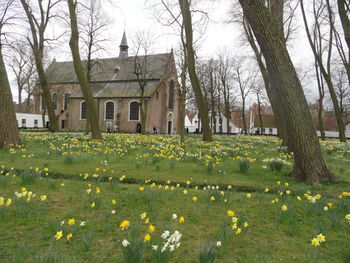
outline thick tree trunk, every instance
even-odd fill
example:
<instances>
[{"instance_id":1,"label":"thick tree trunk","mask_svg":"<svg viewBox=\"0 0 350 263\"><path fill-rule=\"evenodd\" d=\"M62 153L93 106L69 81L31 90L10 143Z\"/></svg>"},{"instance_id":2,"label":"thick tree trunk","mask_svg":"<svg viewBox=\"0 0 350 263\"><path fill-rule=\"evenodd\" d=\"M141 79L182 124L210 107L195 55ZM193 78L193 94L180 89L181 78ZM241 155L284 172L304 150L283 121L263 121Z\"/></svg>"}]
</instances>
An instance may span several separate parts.
<instances>
[{"instance_id":1,"label":"thick tree trunk","mask_svg":"<svg viewBox=\"0 0 350 263\"><path fill-rule=\"evenodd\" d=\"M179 0L179 4L180 6L183 19L186 36L186 45L188 64L188 69L191 82L195 95L199 111L201 117L203 132L203 141L212 141L212 133L210 129L209 122L208 110L200 85L196 72L195 59L195 52L193 48L193 38L192 19L188 0Z\"/></svg>"},{"instance_id":2,"label":"thick tree trunk","mask_svg":"<svg viewBox=\"0 0 350 263\"><path fill-rule=\"evenodd\" d=\"M76 10L76 5L77 3L73 0L68 0L68 4L70 16L71 34L70 42L69 43L73 59L75 71L81 87L87 107L87 117L90 127L92 135L92 139L102 139L102 136L100 130L95 102L93 98L89 83L83 65L81 61L79 50L79 35L77 23Z\"/></svg>"},{"instance_id":3,"label":"thick tree trunk","mask_svg":"<svg viewBox=\"0 0 350 263\"><path fill-rule=\"evenodd\" d=\"M344 33L345 38L348 48L350 54L350 20L348 16L348 14L350 6L350 2L347 3L349 5L346 9L346 0L337 0L338 8L338 10L342 26Z\"/></svg>"},{"instance_id":4,"label":"thick tree trunk","mask_svg":"<svg viewBox=\"0 0 350 263\"><path fill-rule=\"evenodd\" d=\"M278 133L278 137L282 140L282 146L287 147L289 152L292 152L292 147L288 143L288 137L285 119L283 118L282 111L282 107L277 97L279 97L274 92L275 89L272 89L269 74L264 63L262 55L257 46L254 37L253 33L249 24L244 22L244 27L246 35L250 45L252 48L254 53L257 60L258 65L262 75L267 95L269 99L275 118L277 126ZM278 10L274 9L276 12Z\"/></svg>"},{"instance_id":5,"label":"thick tree trunk","mask_svg":"<svg viewBox=\"0 0 350 263\"><path fill-rule=\"evenodd\" d=\"M16 118L12 95L10 86L3 58L1 45L0 48L0 149L6 144L20 145L21 141L19 136L18 125Z\"/></svg>"},{"instance_id":6,"label":"thick tree trunk","mask_svg":"<svg viewBox=\"0 0 350 263\"><path fill-rule=\"evenodd\" d=\"M300 180L314 183L338 181L337 179L328 169L322 155L321 149L317 135L312 123L312 119L302 87L293 64L289 56L283 36L272 16L262 1L250 0L239 0L245 15L250 24L264 56L271 80L272 85L282 105L284 106L283 115L285 117L290 138L293 145L294 159L294 167L291 176Z\"/></svg>"}]
</instances>

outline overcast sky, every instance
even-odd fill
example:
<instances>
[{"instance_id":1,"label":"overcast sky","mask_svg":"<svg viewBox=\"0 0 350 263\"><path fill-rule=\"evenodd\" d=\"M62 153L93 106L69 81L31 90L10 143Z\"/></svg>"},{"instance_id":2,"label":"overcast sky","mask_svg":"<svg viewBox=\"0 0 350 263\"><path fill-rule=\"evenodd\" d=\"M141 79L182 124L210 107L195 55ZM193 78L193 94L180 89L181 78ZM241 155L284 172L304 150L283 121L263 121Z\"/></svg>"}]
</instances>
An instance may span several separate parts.
<instances>
[{"instance_id":1,"label":"overcast sky","mask_svg":"<svg viewBox=\"0 0 350 263\"><path fill-rule=\"evenodd\" d=\"M179 41L178 37L174 35L172 29L160 25L153 16L153 11L147 8L144 0L113 0L113 5L105 3L105 8L110 17L114 20L108 33L111 40L108 44L107 51L101 56L108 57L114 57L119 55L119 46L124 29L128 38L129 47L132 45L132 36L138 31L150 30L155 35L157 39L156 43L157 53L168 52L173 48L177 48ZM227 12L230 6L231 0L216 0L209 12L210 22L198 53L200 57L208 58L214 56L220 49L226 49L233 54L241 54L247 50L242 51L240 37L240 30L238 25L225 23L225 21L228 17ZM304 69L312 63L312 54L305 36L300 19L297 22L300 28L294 37L296 39L291 42L290 53L296 67ZM71 60L70 55L70 50L68 45L68 41L64 41L59 47L55 47L50 53L51 58L55 57L58 61ZM310 91L313 84L305 91L309 101L313 101L316 97L316 91ZM59 25L55 25L51 31L59 31ZM15 90L14 91L14 98L17 98ZM13 76L11 73L10 77L13 81Z\"/></svg>"}]
</instances>

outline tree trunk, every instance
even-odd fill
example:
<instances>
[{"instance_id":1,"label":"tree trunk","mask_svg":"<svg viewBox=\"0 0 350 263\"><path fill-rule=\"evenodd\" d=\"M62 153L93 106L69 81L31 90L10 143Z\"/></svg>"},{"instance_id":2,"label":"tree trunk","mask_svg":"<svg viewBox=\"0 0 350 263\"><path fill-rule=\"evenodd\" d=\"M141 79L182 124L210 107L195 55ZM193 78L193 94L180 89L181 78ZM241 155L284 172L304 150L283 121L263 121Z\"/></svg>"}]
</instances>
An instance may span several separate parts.
<instances>
[{"instance_id":1,"label":"tree trunk","mask_svg":"<svg viewBox=\"0 0 350 263\"><path fill-rule=\"evenodd\" d=\"M13 99L9 82L3 58L1 45L0 48L0 149L6 144L20 145L21 141L19 136L18 125L16 118L14 106Z\"/></svg>"},{"instance_id":2,"label":"tree trunk","mask_svg":"<svg viewBox=\"0 0 350 263\"><path fill-rule=\"evenodd\" d=\"M293 145L294 159L294 167L291 176L300 180L314 183L338 181L337 179L328 169L322 155L321 149L317 135L312 123L312 119L302 87L299 79L286 47L283 34L279 29L271 14L267 9L262 1L250 0L239 0L245 15L249 22L265 58L272 85L282 105L284 106L283 115L285 117L290 138Z\"/></svg>"},{"instance_id":3,"label":"tree trunk","mask_svg":"<svg viewBox=\"0 0 350 263\"><path fill-rule=\"evenodd\" d=\"M184 146L185 140L185 125L186 99L186 95L187 91L186 82L187 62L187 59L185 53L184 54L184 63L182 66L180 77L181 79L181 86L182 88L180 90L180 112L179 116L180 120L180 143L183 147Z\"/></svg>"},{"instance_id":4,"label":"tree trunk","mask_svg":"<svg viewBox=\"0 0 350 263\"><path fill-rule=\"evenodd\" d=\"M260 124L261 132L262 135L263 133L263 124L261 112L261 104L259 94L257 94L258 106L258 112Z\"/></svg>"},{"instance_id":5,"label":"tree trunk","mask_svg":"<svg viewBox=\"0 0 350 263\"><path fill-rule=\"evenodd\" d=\"M21 85L18 81L17 83L18 87L18 111L21 112L22 112L22 104L21 106L22 100L22 90Z\"/></svg>"},{"instance_id":6,"label":"tree trunk","mask_svg":"<svg viewBox=\"0 0 350 263\"><path fill-rule=\"evenodd\" d=\"M81 87L87 107L87 117L90 127L92 135L92 139L102 139L102 136L100 130L95 102L93 98L89 83L83 65L81 61L79 50L79 35L77 23L76 10L76 5L77 3L72 0L68 0L68 4L70 16L71 34L70 42L69 43L73 59L75 71Z\"/></svg>"},{"instance_id":7,"label":"tree trunk","mask_svg":"<svg viewBox=\"0 0 350 263\"><path fill-rule=\"evenodd\" d=\"M323 108L324 90L324 84L323 79L320 75L318 65L316 60L315 63L315 68L316 76L318 87L319 96L318 115L319 126L321 138L321 140L325 140L325 135L323 121Z\"/></svg>"},{"instance_id":8,"label":"tree trunk","mask_svg":"<svg viewBox=\"0 0 350 263\"><path fill-rule=\"evenodd\" d=\"M140 99L140 105L141 123L141 134L145 135L146 133L147 111L147 107L146 102L144 98L144 92L143 90ZM144 91L144 88L143 89Z\"/></svg>"},{"instance_id":9,"label":"tree trunk","mask_svg":"<svg viewBox=\"0 0 350 263\"><path fill-rule=\"evenodd\" d=\"M344 35L348 48L350 54L350 18L349 20L348 14L349 10L346 7L346 0L337 0L338 8L338 10L342 26L344 33ZM350 5L350 3L347 4ZM350 8L349 6L348 8Z\"/></svg>"},{"instance_id":10,"label":"tree trunk","mask_svg":"<svg viewBox=\"0 0 350 263\"><path fill-rule=\"evenodd\" d=\"M272 90L269 74L263 61L262 55L257 46L255 42L254 36L252 32L249 24L243 24L246 34L248 41L254 52L260 70L262 75L267 95L269 99L275 118L277 126L278 136L282 141L282 146L287 147L289 152L292 152L292 147L288 143L288 137L285 119L283 118L281 106L276 94L275 93L273 88ZM277 9L273 9L276 11L277 13Z\"/></svg>"},{"instance_id":11,"label":"tree trunk","mask_svg":"<svg viewBox=\"0 0 350 263\"><path fill-rule=\"evenodd\" d=\"M186 45L188 64L188 69L191 82L195 95L198 107L202 122L203 134L203 141L208 141L208 142L212 141L212 133L210 129L209 122L208 110L207 106L205 102L196 71L195 60L195 52L193 48L193 38L192 19L188 0L179 0L179 4L181 9L185 31L186 37Z\"/></svg>"},{"instance_id":12,"label":"tree trunk","mask_svg":"<svg viewBox=\"0 0 350 263\"><path fill-rule=\"evenodd\" d=\"M243 99L242 104L242 119L244 130L244 134L246 135L248 134L247 129L246 119L245 112L245 98L241 98Z\"/></svg>"}]
</instances>

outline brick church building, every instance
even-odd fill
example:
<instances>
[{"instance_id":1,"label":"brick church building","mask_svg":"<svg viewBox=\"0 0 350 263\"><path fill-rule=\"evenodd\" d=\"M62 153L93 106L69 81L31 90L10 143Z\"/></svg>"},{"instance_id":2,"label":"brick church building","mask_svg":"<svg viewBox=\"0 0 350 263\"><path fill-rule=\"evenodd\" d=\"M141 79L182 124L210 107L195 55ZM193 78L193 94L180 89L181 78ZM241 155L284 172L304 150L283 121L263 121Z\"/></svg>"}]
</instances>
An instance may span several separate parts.
<instances>
[{"instance_id":1,"label":"brick church building","mask_svg":"<svg viewBox=\"0 0 350 263\"><path fill-rule=\"evenodd\" d=\"M97 105L100 126L101 130L113 129L117 126L120 132L136 132L136 127L141 121L139 102L141 93L139 83L135 74L135 57L129 57L127 40L124 32L120 48L119 57L94 60L91 75L90 87ZM146 84L144 94L146 111L147 109L146 131L152 134L154 126L158 133L174 134L179 132L179 88L173 52L164 54L148 55L147 60L149 67L147 75L144 79ZM84 130L86 128L87 110L81 89L74 70L73 61L57 62L55 58L47 70L48 80L50 87L54 110L59 121L60 129ZM35 113L39 114L46 113L42 96L39 91L34 100L35 104ZM146 57L137 57L141 59Z\"/></svg>"}]
</instances>

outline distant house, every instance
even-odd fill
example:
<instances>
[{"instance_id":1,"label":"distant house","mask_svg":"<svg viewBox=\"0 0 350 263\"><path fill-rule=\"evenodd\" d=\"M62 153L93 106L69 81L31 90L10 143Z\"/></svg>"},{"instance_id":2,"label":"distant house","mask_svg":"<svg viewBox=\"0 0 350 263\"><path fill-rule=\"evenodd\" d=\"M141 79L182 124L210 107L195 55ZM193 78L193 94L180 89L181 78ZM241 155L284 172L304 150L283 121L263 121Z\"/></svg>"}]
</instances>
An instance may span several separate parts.
<instances>
[{"instance_id":1,"label":"distant house","mask_svg":"<svg viewBox=\"0 0 350 263\"><path fill-rule=\"evenodd\" d=\"M194 133L196 130L195 126L192 123L188 115L186 115L185 118L185 129L187 129L189 133Z\"/></svg>"},{"instance_id":2,"label":"distant house","mask_svg":"<svg viewBox=\"0 0 350 263\"><path fill-rule=\"evenodd\" d=\"M30 129L45 128L47 127L48 117L46 114L45 119L45 125L43 122L43 117L41 114L21 113L16 113L16 118L18 123L18 127L22 129Z\"/></svg>"},{"instance_id":3,"label":"distant house","mask_svg":"<svg viewBox=\"0 0 350 263\"><path fill-rule=\"evenodd\" d=\"M14 105L18 127L22 129L30 129L43 128L47 127L48 117L47 115L44 116L45 120L45 123L43 123L43 115L41 114L35 114L34 111L33 103L31 100L29 101L26 100L20 104L15 103Z\"/></svg>"},{"instance_id":4,"label":"distant house","mask_svg":"<svg viewBox=\"0 0 350 263\"><path fill-rule=\"evenodd\" d=\"M211 122L210 124L213 133L221 133L226 134L227 132L227 123L228 119L222 114L218 115L218 114L213 118L213 122L211 116L211 112L209 112L209 119ZM189 132L201 132L202 130L202 124L198 114L195 114L192 120L191 125L191 129L189 129ZM236 126L230 119L229 121L229 133L231 134L235 134L240 133L241 129Z\"/></svg>"},{"instance_id":5,"label":"distant house","mask_svg":"<svg viewBox=\"0 0 350 263\"><path fill-rule=\"evenodd\" d=\"M251 120L253 127L251 127L251 133L254 134L276 135L277 135L277 126L276 122L275 117L274 115L261 115L261 120L259 116L260 115L253 115L253 120Z\"/></svg>"}]
</instances>

